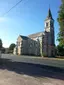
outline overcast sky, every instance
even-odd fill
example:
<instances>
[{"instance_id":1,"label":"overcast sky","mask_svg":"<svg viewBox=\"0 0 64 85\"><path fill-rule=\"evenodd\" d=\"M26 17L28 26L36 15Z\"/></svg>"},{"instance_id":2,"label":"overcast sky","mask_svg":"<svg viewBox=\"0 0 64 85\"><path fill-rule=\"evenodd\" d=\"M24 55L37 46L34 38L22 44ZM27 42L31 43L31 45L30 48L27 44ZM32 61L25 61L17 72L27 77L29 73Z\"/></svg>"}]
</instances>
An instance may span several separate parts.
<instances>
[{"instance_id":1,"label":"overcast sky","mask_svg":"<svg viewBox=\"0 0 64 85\"><path fill-rule=\"evenodd\" d=\"M2 15L6 12L19 1L21 0L0 0L0 38L1 38L3 42L3 46L6 47L7 47L12 43L16 43L17 37L20 35L24 35L26 36L33 33L44 31L44 20L46 19L48 12L49 6L50 4L50 7L53 17L55 21L55 43L57 46L58 42L56 41L59 27L57 20L59 7L61 3L61 0L22 0L22 2L13 9L3 17Z\"/></svg>"}]
</instances>

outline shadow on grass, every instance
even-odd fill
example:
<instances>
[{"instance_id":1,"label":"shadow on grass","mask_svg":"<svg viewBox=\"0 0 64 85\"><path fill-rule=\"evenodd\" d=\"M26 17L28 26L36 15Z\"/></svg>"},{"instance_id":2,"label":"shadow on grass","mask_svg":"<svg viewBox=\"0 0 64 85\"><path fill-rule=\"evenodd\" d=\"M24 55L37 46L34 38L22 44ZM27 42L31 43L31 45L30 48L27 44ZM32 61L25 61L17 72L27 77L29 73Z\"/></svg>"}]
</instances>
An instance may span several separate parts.
<instances>
[{"instance_id":1,"label":"shadow on grass","mask_svg":"<svg viewBox=\"0 0 64 85\"><path fill-rule=\"evenodd\" d=\"M6 69L10 71L13 71L19 74L24 74L35 77L46 77L51 78L64 80L64 69L62 69L55 67L48 66L46 65L35 64L20 62L16 62L9 59L0 59L0 69Z\"/></svg>"}]
</instances>

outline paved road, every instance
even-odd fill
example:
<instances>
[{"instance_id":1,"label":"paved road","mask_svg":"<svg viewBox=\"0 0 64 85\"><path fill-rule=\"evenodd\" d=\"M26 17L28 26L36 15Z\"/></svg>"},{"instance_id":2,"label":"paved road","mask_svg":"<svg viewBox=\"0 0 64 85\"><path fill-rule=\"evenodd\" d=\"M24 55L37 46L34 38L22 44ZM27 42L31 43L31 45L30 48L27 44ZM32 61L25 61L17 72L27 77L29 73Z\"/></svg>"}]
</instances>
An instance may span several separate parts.
<instances>
[{"instance_id":1,"label":"paved road","mask_svg":"<svg viewBox=\"0 0 64 85\"><path fill-rule=\"evenodd\" d=\"M64 69L64 58L63 60L59 59L60 60L56 59L54 59L50 58L52 59L45 58L47 59L38 57L28 56L22 56L24 55L20 56L9 54L2 54L2 58L11 59L12 61L21 62L31 63L35 64L46 65L52 66L59 67Z\"/></svg>"},{"instance_id":2,"label":"paved road","mask_svg":"<svg viewBox=\"0 0 64 85\"><path fill-rule=\"evenodd\" d=\"M45 59L41 58L38 57L38 58L30 56L17 56L6 54L2 54L2 58L4 58L0 60L4 62L2 63L4 64L0 65L0 69L6 69L8 71L14 72L18 74L31 76L37 78L41 79L40 78L44 79L47 78L48 83L49 82L48 78L50 78L50 83L51 81L51 79L55 79L55 81L60 80L64 81L64 70L61 70L60 68L60 71L58 67L57 69L55 68L49 67L52 66L53 65L63 68L64 60L49 59ZM62 85L62 83L60 84L58 84L60 81L55 84L51 84L53 85L57 85L56 84L58 85ZM49 64L51 66L48 67Z\"/></svg>"}]
</instances>

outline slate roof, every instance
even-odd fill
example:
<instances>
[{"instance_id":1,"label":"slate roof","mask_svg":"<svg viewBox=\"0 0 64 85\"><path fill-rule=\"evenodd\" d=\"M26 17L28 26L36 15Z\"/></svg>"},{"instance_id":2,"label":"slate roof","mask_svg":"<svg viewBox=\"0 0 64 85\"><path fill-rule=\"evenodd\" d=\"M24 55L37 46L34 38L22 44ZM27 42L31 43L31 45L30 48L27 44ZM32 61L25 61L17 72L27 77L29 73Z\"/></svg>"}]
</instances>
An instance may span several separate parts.
<instances>
[{"instance_id":1,"label":"slate roof","mask_svg":"<svg viewBox=\"0 0 64 85\"><path fill-rule=\"evenodd\" d=\"M27 40L29 38L26 36L20 35L21 38Z\"/></svg>"},{"instance_id":2,"label":"slate roof","mask_svg":"<svg viewBox=\"0 0 64 85\"><path fill-rule=\"evenodd\" d=\"M31 34L27 36L20 35L21 38L26 40L30 38L34 38L42 36L44 32L40 32L32 34Z\"/></svg>"},{"instance_id":3,"label":"slate roof","mask_svg":"<svg viewBox=\"0 0 64 85\"><path fill-rule=\"evenodd\" d=\"M37 32L39 33L35 33L27 36L30 38L35 38L43 35L43 32Z\"/></svg>"}]
</instances>

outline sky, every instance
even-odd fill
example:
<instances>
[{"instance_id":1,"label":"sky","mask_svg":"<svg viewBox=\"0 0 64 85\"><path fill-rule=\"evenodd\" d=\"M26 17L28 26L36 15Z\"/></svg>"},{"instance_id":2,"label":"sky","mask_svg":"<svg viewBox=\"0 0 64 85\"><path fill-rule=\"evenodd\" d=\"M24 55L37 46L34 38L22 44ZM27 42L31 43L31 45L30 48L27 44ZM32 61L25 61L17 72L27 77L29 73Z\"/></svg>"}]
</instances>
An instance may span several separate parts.
<instances>
[{"instance_id":1,"label":"sky","mask_svg":"<svg viewBox=\"0 0 64 85\"><path fill-rule=\"evenodd\" d=\"M61 4L61 0L22 0L23 1L8 13L4 16L2 15L5 13L13 6L19 1L21 0L1 0L0 1L0 37L2 40L4 48L5 47L9 47L11 43L15 43L16 44L17 39L19 35L23 35L26 36L30 34L32 34L38 32L44 31L44 20L46 19L48 12L49 6L50 4L50 8L52 13L53 18L55 21L54 25L55 29L55 42L56 46L58 44L57 37L59 30L59 25L57 21L58 14L59 8Z\"/></svg>"}]
</instances>

